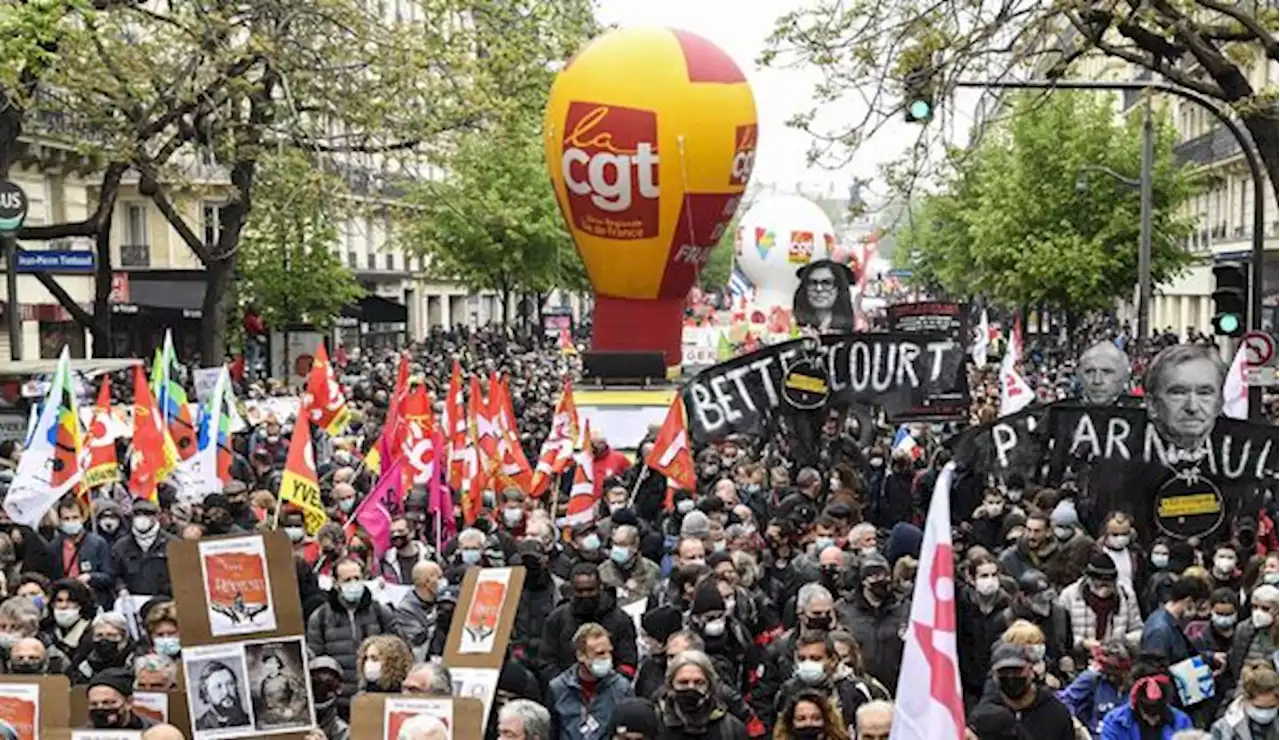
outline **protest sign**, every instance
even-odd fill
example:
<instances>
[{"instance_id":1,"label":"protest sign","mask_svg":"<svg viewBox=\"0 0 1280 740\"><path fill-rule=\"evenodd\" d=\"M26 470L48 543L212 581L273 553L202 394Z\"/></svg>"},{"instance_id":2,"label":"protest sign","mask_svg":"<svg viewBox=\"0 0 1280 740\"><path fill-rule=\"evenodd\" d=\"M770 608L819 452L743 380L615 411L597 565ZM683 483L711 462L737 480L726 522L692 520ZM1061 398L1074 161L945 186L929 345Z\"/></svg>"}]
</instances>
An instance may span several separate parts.
<instances>
[{"instance_id":1,"label":"protest sign","mask_svg":"<svg viewBox=\"0 0 1280 740\"><path fill-rule=\"evenodd\" d=\"M966 344L970 335L968 306L953 302L929 301L887 305L885 310L889 331L913 333L937 333L946 335L962 344Z\"/></svg>"}]
</instances>

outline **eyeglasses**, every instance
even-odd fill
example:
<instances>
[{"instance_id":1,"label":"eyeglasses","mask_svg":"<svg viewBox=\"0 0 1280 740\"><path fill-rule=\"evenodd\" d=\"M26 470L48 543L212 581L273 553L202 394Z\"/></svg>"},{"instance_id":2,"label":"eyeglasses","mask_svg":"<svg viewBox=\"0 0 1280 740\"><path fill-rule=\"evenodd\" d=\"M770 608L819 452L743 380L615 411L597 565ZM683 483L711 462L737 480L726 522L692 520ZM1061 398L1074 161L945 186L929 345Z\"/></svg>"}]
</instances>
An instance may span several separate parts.
<instances>
[{"instance_id":1,"label":"eyeglasses","mask_svg":"<svg viewBox=\"0 0 1280 740\"><path fill-rule=\"evenodd\" d=\"M814 279L809 281L809 286L817 289L834 290L836 286L836 283L834 279L824 278L826 279Z\"/></svg>"}]
</instances>

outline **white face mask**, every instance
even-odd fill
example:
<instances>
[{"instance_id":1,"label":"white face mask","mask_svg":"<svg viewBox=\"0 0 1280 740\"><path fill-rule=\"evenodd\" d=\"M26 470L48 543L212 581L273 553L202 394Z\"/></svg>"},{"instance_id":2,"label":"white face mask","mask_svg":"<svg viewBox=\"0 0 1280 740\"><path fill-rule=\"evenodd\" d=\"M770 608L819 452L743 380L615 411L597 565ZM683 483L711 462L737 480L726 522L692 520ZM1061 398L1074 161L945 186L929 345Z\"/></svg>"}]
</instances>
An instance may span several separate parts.
<instances>
[{"instance_id":1,"label":"white face mask","mask_svg":"<svg viewBox=\"0 0 1280 740\"><path fill-rule=\"evenodd\" d=\"M1113 550L1122 550L1128 547L1131 538L1127 535L1109 535L1107 539L1107 547Z\"/></svg>"},{"instance_id":2,"label":"white face mask","mask_svg":"<svg viewBox=\"0 0 1280 740\"><path fill-rule=\"evenodd\" d=\"M1044 644L1027 645L1026 651L1029 658L1034 662L1039 662L1044 660L1045 656L1046 648Z\"/></svg>"},{"instance_id":3,"label":"white face mask","mask_svg":"<svg viewBox=\"0 0 1280 740\"><path fill-rule=\"evenodd\" d=\"M1268 611L1260 609L1254 609L1252 613L1252 621L1255 627L1259 629L1263 629L1271 626L1274 621L1274 616Z\"/></svg>"},{"instance_id":4,"label":"white face mask","mask_svg":"<svg viewBox=\"0 0 1280 740\"><path fill-rule=\"evenodd\" d=\"M67 629L76 624L81 617L81 611L76 608L70 608L66 609L54 609L54 619L57 625L63 629Z\"/></svg>"},{"instance_id":5,"label":"white face mask","mask_svg":"<svg viewBox=\"0 0 1280 740\"><path fill-rule=\"evenodd\" d=\"M382 664L378 661L366 660L364 664L364 673L366 681L371 683L376 682L382 677Z\"/></svg>"},{"instance_id":6,"label":"white face mask","mask_svg":"<svg viewBox=\"0 0 1280 740\"><path fill-rule=\"evenodd\" d=\"M981 576L976 579L975 586L976 591L981 595L986 596L990 596L996 593L1000 589L999 577L994 575Z\"/></svg>"},{"instance_id":7,"label":"white face mask","mask_svg":"<svg viewBox=\"0 0 1280 740\"><path fill-rule=\"evenodd\" d=\"M1229 557L1219 557L1214 559L1214 570L1220 575L1228 575L1235 571L1237 562L1235 558Z\"/></svg>"}]
</instances>

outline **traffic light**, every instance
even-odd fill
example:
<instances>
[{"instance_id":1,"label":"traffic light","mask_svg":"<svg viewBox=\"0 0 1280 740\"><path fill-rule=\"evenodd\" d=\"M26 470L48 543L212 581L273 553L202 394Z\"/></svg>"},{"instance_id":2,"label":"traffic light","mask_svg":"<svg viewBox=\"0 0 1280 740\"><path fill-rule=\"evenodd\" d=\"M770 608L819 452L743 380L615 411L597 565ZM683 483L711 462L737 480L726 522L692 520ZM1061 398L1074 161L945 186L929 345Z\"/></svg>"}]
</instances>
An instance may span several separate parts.
<instances>
[{"instance_id":1,"label":"traffic light","mask_svg":"<svg viewBox=\"0 0 1280 740\"><path fill-rule=\"evenodd\" d=\"M1212 321L1214 333L1221 336L1240 337L1245 333L1248 301L1249 275L1247 264L1238 262L1224 262L1214 266L1215 289L1212 296L1216 306L1216 312Z\"/></svg>"},{"instance_id":2,"label":"traffic light","mask_svg":"<svg viewBox=\"0 0 1280 740\"><path fill-rule=\"evenodd\" d=\"M933 70L931 63L922 63L911 70L904 79L904 113L906 121L910 123L926 123L933 118L934 110L934 94Z\"/></svg>"}]
</instances>

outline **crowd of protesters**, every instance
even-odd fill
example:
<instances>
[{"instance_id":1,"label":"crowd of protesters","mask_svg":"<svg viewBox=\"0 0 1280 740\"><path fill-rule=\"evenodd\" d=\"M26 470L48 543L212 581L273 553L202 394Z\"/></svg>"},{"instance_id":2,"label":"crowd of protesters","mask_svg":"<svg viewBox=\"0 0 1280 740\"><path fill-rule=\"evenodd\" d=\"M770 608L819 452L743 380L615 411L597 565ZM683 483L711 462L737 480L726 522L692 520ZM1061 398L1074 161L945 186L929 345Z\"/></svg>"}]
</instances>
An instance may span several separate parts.
<instances>
[{"instance_id":1,"label":"crowd of protesters","mask_svg":"<svg viewBox=\"0 0 1280 740\"><path fill-rule=\"evenodd\" d=\"M347 740L351 698L362 692L446 697L456 689L442 655L463 575L471 568L522 564L527 574L486 735L507 740L630 740L671 739L889 740L897 695L899 676L925 509L949 452L939 443L952 429L924 424L910 427L911 444L892 444L896 428L859 429L855 417L831 416L813 453L799 456L783 430L770 439L730 438L696 453L698 490L668 493L661 475L640 475L655 429L643 440L590 439L590 454L616 474L599 480L595 520L565 527L551 494L536 499L514 488L486 492L477 520L445 542L435 542L424 491L412 491L390 529L390 549L375 561L370 537L345 527L375 481L362 461L388 412L397 360L393 352L350 353L340 369L353 413L347 433L327 441L317 462L330 523L309 537L301 510L275 503L293 420L269 418L235 436L234 480L196 507L179 502L172 487L162 487L158 503L105 494L90 506L65 498L35 530L0 518L0 663L7 674L63 674L89 689L90 722L98 728L147 729L151 723L132 709L132 693L180 688L182 643L165 549L170 541L278 527L293 540L317 723L311 740ZM1274 514L1241 513L1215 541L1138 540L1132 518L1117 511L1090 531L1077 516L1074 487L1046 488L1015 478L985 489L975 509L954 512L958 655L968 737L982 740L1276 739L1279 592ZM549 429L562 376L578 373L577 359L549 340L497 330L436 332L410 350L412 369L440 400L455 359L469 372L507 374L523 445L532 460ZM1049 383L1056 399L1080 393L1065 352L1038 342L1027 359L1033 384ZM1171 678L1170 669L1195 655L1212 668L1213 696L1186 707ZM113 606L120 593L155 595L140 612L145 633L136 638ZM413 587L394 608L373 597L387 582ZM248 399L288 391L273 384L246 381L239 393ZM975 422L990 399L984 376L975 376ZM22 447L0 443L0 466L14 467ZM0 470L0 492L12 476Z\"/></svg>"}]
</instances>

